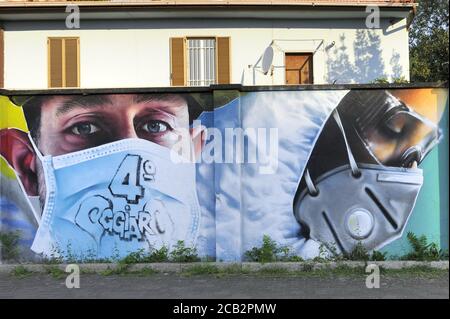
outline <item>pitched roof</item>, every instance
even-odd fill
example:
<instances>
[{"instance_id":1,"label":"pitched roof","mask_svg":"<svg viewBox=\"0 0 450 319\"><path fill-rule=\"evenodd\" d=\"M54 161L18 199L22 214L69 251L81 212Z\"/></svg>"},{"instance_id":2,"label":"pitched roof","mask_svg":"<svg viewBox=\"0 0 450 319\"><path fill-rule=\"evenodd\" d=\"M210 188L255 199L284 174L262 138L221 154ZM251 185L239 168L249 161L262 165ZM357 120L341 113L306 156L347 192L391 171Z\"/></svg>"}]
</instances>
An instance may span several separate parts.
<instances>
[{"instance_id":1,"label":"pitched roof","mask_svg":"<svg viewBox=\"0 0 450 319\"><path fill-rule=\"evenodd\" d=\"M0 0L0 6L7 7L45 7L67 5L68 2L75 3L81 6L127 6L131 5L148 6L311 6L315 7L326 6L337 6L342 7L349 6L353 7L358 6L376 5L382 7L413 7L416 5L414 0L95 0L79 0L75 1L53 0Z\"/></svg>"}]
</instances>

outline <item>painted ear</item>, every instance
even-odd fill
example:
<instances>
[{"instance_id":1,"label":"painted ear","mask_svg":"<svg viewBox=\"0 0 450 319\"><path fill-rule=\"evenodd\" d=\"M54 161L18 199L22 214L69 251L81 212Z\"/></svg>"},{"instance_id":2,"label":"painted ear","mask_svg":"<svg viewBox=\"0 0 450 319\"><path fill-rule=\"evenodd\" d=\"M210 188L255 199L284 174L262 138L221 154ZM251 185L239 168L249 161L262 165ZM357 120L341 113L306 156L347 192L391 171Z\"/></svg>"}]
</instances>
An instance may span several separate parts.
<instances>
[{"instance_id":1,"label":"painted ear","mask_svg":"<svg viewBox=\"0 0 450 319\"><path fill-rule=\"evenodd\" d=\"M14 170L21 181L26 191L29 196L37 196L38 194L37 174L36 165L36 155L28 137L26 133L17 129L2 129L0 132L0 153Z\"/></svg>"},{"instance_id":2,"label":"painted ear","mask_svg":"<svg viewBox=\"0 0 450 319\"><path fill-rule=\"evenodd\" d=\"M194 152L195 159L198 159L200 157L202 150L205 145L206 141L206 127L202 125L200 125L194 127L190 129L191 137L193 142Z\"/></svg>"}]
</instances>

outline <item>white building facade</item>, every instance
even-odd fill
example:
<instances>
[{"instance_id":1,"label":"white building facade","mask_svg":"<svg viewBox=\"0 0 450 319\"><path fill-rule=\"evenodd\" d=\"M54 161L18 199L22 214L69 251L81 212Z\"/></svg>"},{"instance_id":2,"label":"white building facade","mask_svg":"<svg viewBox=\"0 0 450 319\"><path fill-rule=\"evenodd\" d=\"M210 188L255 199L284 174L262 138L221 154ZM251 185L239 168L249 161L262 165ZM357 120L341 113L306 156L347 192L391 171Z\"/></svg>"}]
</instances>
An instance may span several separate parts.
<instances>
[{"instance_id":1,"label":"white building facade","mask_svg":"<svg viewBox=\"0 0 450 319\"><path fill-rule=\"evenodd\" d=\"M205 86L213 84L274 85L297 84L321 84L368 83L381 78L392 80L400 78L409 79L408 26L414 14L414 4L408 1L316 1L315 5L306 1L204 1L176 1L116 2L102 1L80 2L36 2L0 1L0 24L2 31L3 87L7 89L43 89L56 87L105 88L189 86ZM79 11L79 28L71 15ZM66 7L75 4L79 8ZM380 19L376 21L378 10Z\"/></svg>"}]
</instances>

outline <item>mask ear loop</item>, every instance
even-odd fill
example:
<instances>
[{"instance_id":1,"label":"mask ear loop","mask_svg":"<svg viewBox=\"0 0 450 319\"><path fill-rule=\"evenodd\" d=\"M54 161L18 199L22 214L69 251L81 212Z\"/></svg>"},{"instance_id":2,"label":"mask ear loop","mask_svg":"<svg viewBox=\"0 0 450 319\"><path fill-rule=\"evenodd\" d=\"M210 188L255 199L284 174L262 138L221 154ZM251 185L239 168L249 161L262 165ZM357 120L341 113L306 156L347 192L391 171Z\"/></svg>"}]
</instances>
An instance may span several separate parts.
<instances>
[{"instance_id":1,"label":"mask ear loop","mask_svg":"<svg viewBox=\"0 0 450 319\"><path fill-rule=\"evenodd\" d=\"M28 137L31 144L39 160L43 161L44 157L45 156L41 153L33 139L30 133L28 133Z\"/></svg>"},{"instance_id":2,"label":"mask ear loop","mask_svg":"<svg viewBox=\"0 0 450 319\"><path fill-rule=\"evenodd\" d=\"M343 136L346 148L350 166L351 167L352 175L357 178L362 175L358 167L350 148L348 141L346 137L345 131L338 112L337 110L333 110L333 116ZM308 168L306 168L305 173L305 181L308 191L311 196L317 196L319 192L318 188L314 184L310 175Z\"/></svg>"}]
</instances>

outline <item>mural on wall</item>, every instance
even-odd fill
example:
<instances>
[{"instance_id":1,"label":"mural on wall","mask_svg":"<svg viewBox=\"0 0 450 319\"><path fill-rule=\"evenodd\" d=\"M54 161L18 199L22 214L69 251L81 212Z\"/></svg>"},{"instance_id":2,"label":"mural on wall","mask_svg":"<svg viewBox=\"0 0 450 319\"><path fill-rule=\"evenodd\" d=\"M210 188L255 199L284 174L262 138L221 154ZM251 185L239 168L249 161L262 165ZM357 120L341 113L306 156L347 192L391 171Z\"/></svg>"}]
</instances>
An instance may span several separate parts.
<instances>
[{"instance_id":1,"label":"mural on wall","mask_svg":"<svg viewBox=\"0 0 450 319\"><path fill-rule=\"evenodd\" d=\"M181 240L187 247L195 247L200 256L226 261L243 260L245 251L260 245L263 235L268 235L278 243L289 247L291 252L304 258L316 257L325 246L331 253L349 253L359 241L369 250L378 249L401 236L426 176L418 166L442 137L438 125L447 101L448 89L410 89L268 91L243 92L232 90L179 93L1 96L0 148L1 154L0 233L20 231L21 258L32 260L47 257L75 258L80 260L120 258L137 251L149 252L164 246L170 250Z\"/></svg>"}]
</instances>

